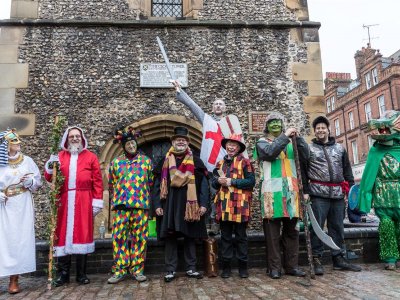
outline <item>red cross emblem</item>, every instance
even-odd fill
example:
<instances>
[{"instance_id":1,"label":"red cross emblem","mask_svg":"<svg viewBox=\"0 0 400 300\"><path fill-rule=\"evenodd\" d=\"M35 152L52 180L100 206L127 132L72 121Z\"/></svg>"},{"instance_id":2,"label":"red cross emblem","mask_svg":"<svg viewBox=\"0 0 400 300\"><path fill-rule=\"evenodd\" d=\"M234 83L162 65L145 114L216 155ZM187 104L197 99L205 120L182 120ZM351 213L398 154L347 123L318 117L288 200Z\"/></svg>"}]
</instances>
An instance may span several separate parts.
<instances>
[{"instance_id":1,"label":"red cross emblem","mask_svg":"<svg viewBox=\"0 0 400 300\"><path fill-rule=\"evenodd\" d=\"M215 165L216 163L216 161L220 152L221 146L221 142L223 138L223 135L219 125L218 123L218 127L217 132L207 131L205 135L205 138L208 139L212 139L213 141L213 146L209 156L208 161L210 164Z\"/></svg>"}]
</instances>

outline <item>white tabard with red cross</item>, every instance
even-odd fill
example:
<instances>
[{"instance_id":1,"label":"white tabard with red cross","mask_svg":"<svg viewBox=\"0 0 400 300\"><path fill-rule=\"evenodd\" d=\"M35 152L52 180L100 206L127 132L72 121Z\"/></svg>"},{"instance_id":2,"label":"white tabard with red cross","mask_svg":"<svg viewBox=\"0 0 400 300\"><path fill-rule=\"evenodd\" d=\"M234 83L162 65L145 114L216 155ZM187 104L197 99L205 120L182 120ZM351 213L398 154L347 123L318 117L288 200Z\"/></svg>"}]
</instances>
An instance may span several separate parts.
<instances>
[{"instance_id":1,"label":"white tabard with red cross","mask_svg":"<svg viewBox=\"0 0 400 300\"><path fill-rule=\"evenodd\" d=\"M218 161L222 159L226 153L225 149L222 148L221 144L221 140L224 138L220 127L218 122L213 119L209 114L205 114L203 122L203 139L202 141L200 157L209 171L212 172L216 165Z\"/></svg>"},{"instance_id":2,"label":"white tabard with red cross","mask_svg":"<svg viewBox=\"0 0 400 300\"><path fill-rule=\"evenodd\" d=\"M242 130L238 118L234 115L229 115L223 118L218 122L213 119L209 114L205 114L203 125L203 138L200 156L209 171L213 171L217 162L221 160L227 152L221 147L221 142L224 137L229 138L230 135L234 133L237 134L242 135ZM247 150L243 154L247 159L248 157ZM242 142L244 142L243 137L242 138Z\"/></svg>"}]
</instances>

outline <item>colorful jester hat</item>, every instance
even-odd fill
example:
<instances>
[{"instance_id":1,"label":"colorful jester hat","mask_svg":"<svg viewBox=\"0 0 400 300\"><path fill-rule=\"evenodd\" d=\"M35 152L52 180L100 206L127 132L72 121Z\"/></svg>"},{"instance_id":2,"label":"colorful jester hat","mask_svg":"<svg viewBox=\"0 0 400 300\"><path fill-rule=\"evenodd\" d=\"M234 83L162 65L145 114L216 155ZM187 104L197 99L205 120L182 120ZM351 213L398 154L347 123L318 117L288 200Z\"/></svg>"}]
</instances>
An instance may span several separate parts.
<instances>
[{"instance_id":1,"label":"colorful jester hat","mask_svg":"<svg viewBox=\"0 0 400 300\"><path fill-rule=\"evenodd\" d=\"M136 142L137 142L137 138L141 136L141 132L139 131L135 131L133 127L129 126L128 128L125 128L123 125L115 130L113 143L115 144L118 143L122 145L124 147L127 142L133 140Z\"/></svg>"},{"instance_id":2,"label":"colorful jester hat","mask_svg":"<svg viewBox=\"0 0 400 300\"><path fill-rule=\"evenodd\" d=\"M368 126L371 131L371 137L375 140L379 142L387 142L395 139L400 141L400 111L390 110L385 112L383 116L379 119L373 119L368 122Z\"/></svg>"}]
</instances>

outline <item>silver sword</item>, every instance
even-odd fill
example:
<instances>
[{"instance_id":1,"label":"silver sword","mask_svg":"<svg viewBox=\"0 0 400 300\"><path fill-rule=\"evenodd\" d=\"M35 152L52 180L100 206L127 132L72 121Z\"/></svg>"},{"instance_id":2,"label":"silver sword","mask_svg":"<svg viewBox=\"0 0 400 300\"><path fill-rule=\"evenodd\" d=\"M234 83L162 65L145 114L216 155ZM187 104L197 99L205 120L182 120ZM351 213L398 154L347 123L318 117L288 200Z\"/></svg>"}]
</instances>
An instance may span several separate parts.
<instances>
[{"instance_id":1,"label":"silver sword","mask_svg":"<svg viewBox=\"0 0 400 300\"><path fill-rule=\"evenodd\" d=\"M314 231L318 238L326 245L334 250L340 250L340 249L334 242L331 237L324 232L319 225L315 217L310 203L307 203L306 206L307 212L310 218L311 224Z\"/></svg>"},{"instance_id":2,"label":"silver sword","mask_svg":"<svg viewBox=\"0 0 400 300\"><path fill-rule=\"evenodd\" d=\"M166 53L163 45L159 37L157 36L156 38L160 49L164 59L166 66L171 78L171 80L176 80L175 76L173 72L172 67L170 63Z\"/></svg>"}]
</instances>

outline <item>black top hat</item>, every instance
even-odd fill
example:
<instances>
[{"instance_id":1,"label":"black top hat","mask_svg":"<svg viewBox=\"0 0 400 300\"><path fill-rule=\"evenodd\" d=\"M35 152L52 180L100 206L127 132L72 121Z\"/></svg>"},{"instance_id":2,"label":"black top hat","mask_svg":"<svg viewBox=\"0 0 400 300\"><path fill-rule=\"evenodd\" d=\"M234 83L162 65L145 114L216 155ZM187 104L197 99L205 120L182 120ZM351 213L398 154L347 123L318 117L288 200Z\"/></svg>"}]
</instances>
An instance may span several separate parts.
<instances>
[{"instance_id":1,"label":"black top hat","mask_svg":"<svg viewBox=\"0 0 400 300\"><path fill-rule=\"evenodd\" d=\"M182 126L179 126L174 128L174 134L175 135L171 136L171 141L179 137L185 138L188 141L190 141L189 134L189 132L187 128Z\"/></svg>"}]
</instances>

